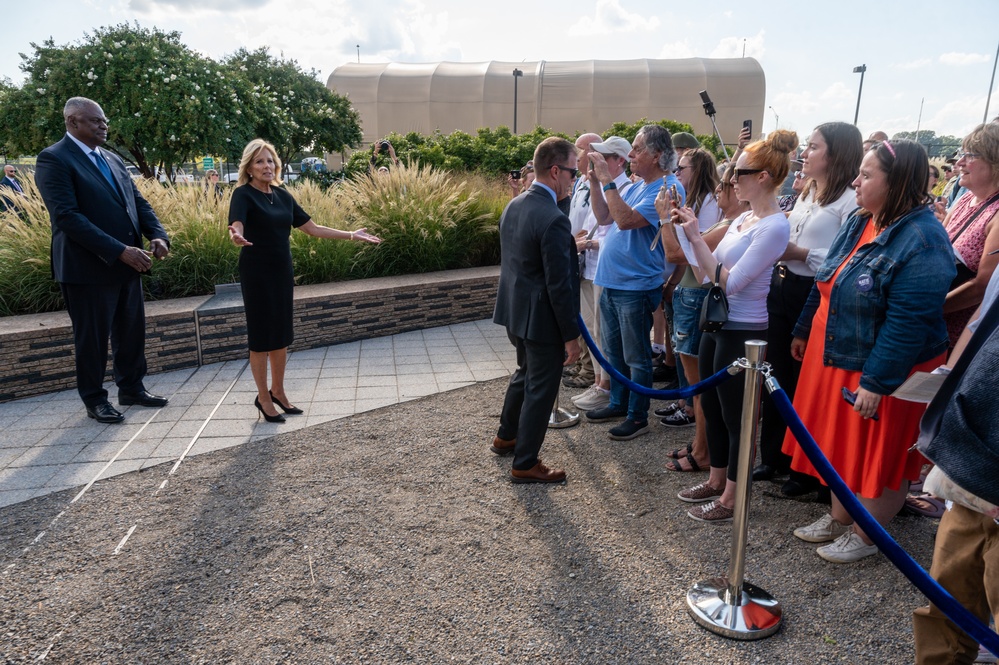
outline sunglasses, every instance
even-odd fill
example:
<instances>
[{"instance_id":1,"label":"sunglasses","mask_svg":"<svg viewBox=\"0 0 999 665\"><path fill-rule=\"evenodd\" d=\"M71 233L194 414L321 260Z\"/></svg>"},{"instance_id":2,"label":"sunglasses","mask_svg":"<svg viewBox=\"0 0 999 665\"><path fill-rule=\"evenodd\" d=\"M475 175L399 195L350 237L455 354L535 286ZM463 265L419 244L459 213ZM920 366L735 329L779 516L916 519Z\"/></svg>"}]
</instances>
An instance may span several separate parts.
<instances>
[{"instance_id":1,"label":"sunglasses","mask_svg":"<svg viewBox=\"0 0 999 665\"><path fill-rule=\"evenodd\" d=\"M750 175L758 173L765 172L765 169L743 169L736 168L734 171L734 176L736 179L740 178L745 175Z\"/></svg>"},{"instance_id":2,"label":"sunglasses","mask_svg":"<svg viewBox=\"0 0 999 665\"><path fill-rule=\"evenodd\" d=\"M576 177L579 171L579 168L573 168L567 167L560 165L556 165L554 166L560 170L565 171L570 173L572 177Z\"/></svg>"}]
</instances>

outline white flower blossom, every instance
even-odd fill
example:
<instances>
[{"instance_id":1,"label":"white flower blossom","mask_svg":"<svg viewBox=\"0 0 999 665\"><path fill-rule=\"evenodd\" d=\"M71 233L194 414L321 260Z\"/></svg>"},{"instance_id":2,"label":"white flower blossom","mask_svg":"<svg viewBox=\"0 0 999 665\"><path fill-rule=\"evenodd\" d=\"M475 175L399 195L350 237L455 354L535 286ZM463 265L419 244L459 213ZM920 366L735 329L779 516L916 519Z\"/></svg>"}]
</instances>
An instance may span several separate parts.
<instances>
[{"instance_id":1,"label":"white flower blossom","mask_svg":"<svg viewBox=\"0 0 999 665\"><path fill-rule=\"evenodd\" d=\"M46 90L45 88L37 88L36 90L38 94L42 95L45 94Z\"/></svg>"}]
</instances>

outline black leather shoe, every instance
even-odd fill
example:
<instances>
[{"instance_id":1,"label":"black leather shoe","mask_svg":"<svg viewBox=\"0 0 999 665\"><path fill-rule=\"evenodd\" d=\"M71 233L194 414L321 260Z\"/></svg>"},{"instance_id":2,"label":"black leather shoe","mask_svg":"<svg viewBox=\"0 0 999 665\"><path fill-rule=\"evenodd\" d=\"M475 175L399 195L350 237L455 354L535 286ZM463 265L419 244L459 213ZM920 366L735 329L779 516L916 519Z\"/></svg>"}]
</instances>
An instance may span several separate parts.
<instances>
[{"instance_id":1,"label":"black leather shoe","mask_svg":"<svg viewBox=\"0 0 999 665\"><path fill-rule=\"evenodd\" d=\"M781 488L781 493L784 497L791 498L797 498L811 493L817 490L819 486L816 481L809 482L799 479L791 478L784 483Z\"/></svg>"},{"instance_id":2,"label":"black leather shoe","mask_svg":"<svg viewBox=\"0 0 999 665\"><path fill-rule=\"evenodd\" d=\"M148 391L143 390L141 392L132 394L119 392L118 397L119 404L124 406L133 405L138 405L146 407L161 407L166 406L168 402L167 398L150 394Z\"/></svg>"},{"instance_id":3,"label":"black leather shoe","mask_svg":"<svg viewBox=\"0 0 999 665\"><path fill-rule=\"evenodd\" d=\"M86 411L89 418L95 419L98 423L111 424L123 422L125 418L123 414L115 409L109 402L105 402L92 406L87 406Z\"/></svg>"},{"instance_id":4,"label":"black leather shoe","mask_svg":"<svg viewBox=\"0 0 999 665\"><path fill-rule=\"evenodd\" d=\"M753 481L758 481L771 480L776 477L785 475L789 472L785 469L779 469L773 466L766 464L760 464L753 470L752 475Z\"/></svg>"}]
</instances>

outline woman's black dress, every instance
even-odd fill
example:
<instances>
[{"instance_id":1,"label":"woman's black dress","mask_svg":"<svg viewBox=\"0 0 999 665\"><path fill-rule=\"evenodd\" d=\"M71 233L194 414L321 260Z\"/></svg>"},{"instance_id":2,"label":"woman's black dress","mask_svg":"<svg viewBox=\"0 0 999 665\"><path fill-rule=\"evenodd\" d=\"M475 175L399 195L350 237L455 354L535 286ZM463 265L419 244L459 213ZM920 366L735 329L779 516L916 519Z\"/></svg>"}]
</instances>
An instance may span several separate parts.
<instances>
[{"instance_id":1,"label":"woman's black dress","mask_svg":"<svg viewBox=\"0 0 999 665\"><path fill-rule=\"evenodd\" d=\"M246 319L249 351L266 352L288 347L293 340L293 290L294 280L289 238L292 226L299 227L311 219L287 191L273 186L270 194L266 194L247 184L234 189L229 212L229 222L242 221L244 238L254 244L240 248L239 272Z\"/></svg>"}]
</instances>

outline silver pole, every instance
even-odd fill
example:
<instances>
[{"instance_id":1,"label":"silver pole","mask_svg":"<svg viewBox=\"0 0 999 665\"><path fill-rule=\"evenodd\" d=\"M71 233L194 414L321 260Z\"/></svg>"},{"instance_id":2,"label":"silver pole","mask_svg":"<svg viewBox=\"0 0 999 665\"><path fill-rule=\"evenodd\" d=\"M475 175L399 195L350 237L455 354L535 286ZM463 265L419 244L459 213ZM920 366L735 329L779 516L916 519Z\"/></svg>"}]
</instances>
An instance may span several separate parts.
<instances>
[{"instance_id":1,"label":"silver pole","mask_svg":"<svg viewBox=\"0 0 999 665\"><path fill-rule=\"evenodd\" d=\"M728 576L698 582L687 594L688 608L696 622L714 633L733 639L752 640L770 636L779 629L782 618L781 605L765 591L748 583L744 580L751 485L751 469L754 458L758 425L763 365L766 353L767 342L757 340L746 341L745 387L742 411L736 493L733 520L732 548Z\"/></svg>"}]
</instances>

